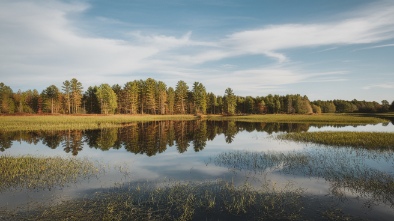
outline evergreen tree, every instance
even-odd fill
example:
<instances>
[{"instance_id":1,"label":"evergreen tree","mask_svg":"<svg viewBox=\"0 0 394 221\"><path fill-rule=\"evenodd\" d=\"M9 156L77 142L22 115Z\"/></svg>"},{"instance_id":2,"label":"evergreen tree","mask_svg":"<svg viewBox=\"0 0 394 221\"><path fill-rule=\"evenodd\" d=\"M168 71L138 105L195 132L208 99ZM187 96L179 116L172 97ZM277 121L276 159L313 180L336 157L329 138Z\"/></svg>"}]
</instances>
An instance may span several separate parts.
<instances>
[{"instance_id":1,"label":"evergreen tree","mask_svg":"<svg viewBox=\"0 0 394 221\"><path fill-rule=\"evenodd\" d=\"M116 94L111 87L107 84L102 84L97 88L96 95L98 100L100 104L101 113L105 114L114 113L117 107L117 98Z\"/></svg>"},{"instance_id":2,"label":"evergreen tree","mask_svg":"<svg viewBox=\"0 0 394 221\"><path fill-rule=\"evenodd\" d=\"M125 101L124 99L125 105L125 112L127 113L136 114L138 113L139 99L139 84L136 80L132 82L127 82L124 87L123 92L124 90Z\"/></svg>"},{"instance_id":3,"label":"evergreen tree","mask_svg":"<svg viewBox=\"0 0 394 221\"><path fill-rule=\"evenodd\" d=\"M175 92L173 88L171 87L169 87L167 91L168 96L167 101L167 103L168 113L172 115L173 114L174 114L175 98Z\"/></svg>"},{"instance_id":4,"label":"evergreen tree","mask_svg":"<svg viewBox=\"0 0 394 221\"><path fill-rule=\"evenodd\" d=\"M92 87L90 86L86 91L83 96L83 99L84 107L87 113L91 114L95 113L97 114L101 112L99 104L99 101L96 94L98 87L96 86Z\"/></svg>"},{"instance_id":5,"label":"evergreen tree","mask_svg":"<svg viewBox=\"0 0 394 221\"><path fill-rule=\"evenodd\" d=\"M176 112L181 114L185 114L186 106L186 101L189 87L187 85L184 81L180 80L177 84L175 90L175 102Z\"/></svg>"},{"instance_id":6,"label":"evergreen tree","mask_svg":"<svg viewBox=\"0 0 394 221\"><path fill-rule=\"evenodd\" d=\"M236 96L234 94L232 89L231 88L227 88L225 91L224 101L224 105L226 114L231 114L229 115L235 114L236 106Z\"/></svg>"},{"instance_id":7,"label":"evergreen tree","mask_svg":"<svg viewBox=\"0 0 394 221\"><path fill-rule=\"evenodd\" d=\"M82 88L82 83L77 80L78 79L73 78L70 82L71 101L71 109L73 113L78 113L81 106L82 100L82 92L83 86Z\"/></svg>"},{"instance_id":8,"label":"evergreen tree","mask_svg":"<svg viewBox=\"0 0 394 221\"><path fill-rule=\"evenodd\" d=\"M194 106L194 113L196 114L203 113L201 114L206 114L207 104L207 95L205 87L201 83L197 82L194 82L193 87L192 96L193 94Z\"/></svg>"},{"instance_id":9,"label":"evergreen tree","mask_svg":"<svg viewBox=\"0 0 394 221\"><path fill-rule=\"evenodd\" d=\"M57 101L59 97L59 90L55 85L51 85L45 89L43 93L48 100L49 98L51 105L51 114L55 113L54 112L54 105L55 101Z\"/></svg>"},{"instance_id":10,"label":"evergreen tree","mask_svg":"<svg viewBox=\"0 0 394 221\"><path fill-rule=\"evenodd\" d=\"M159 110L159 114L166 114L167 95L167 87L165 83L161 81L160 80L157 84L157 91L158 105L157 105Z\"/></svg>"},{"instance_id":11,"label":"evergreen tree","mask_svg":"<svg viewBox=\"0 0 394 221\"><path fill-rule=\"evenodd\" d=\"M71 84L67 79L65 82L64 80L62 87L64 94L64 98L65 98L64 100L66 104L67 108L67 113L70 114L71 112Z\"/></svg>"}]
</instances>

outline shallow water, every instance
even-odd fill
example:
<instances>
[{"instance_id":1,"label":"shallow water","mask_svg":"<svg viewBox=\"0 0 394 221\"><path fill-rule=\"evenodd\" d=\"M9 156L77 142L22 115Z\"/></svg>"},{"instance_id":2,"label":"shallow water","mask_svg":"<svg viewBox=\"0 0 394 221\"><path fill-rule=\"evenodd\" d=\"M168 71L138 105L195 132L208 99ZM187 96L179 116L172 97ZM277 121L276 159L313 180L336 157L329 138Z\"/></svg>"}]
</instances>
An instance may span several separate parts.
<instances>
[{"instance_id":1,"label":"shallow water","mask_svg":"<svg viewBox=\"0 0 394 221\"><path fill-rule=\"evenodd\" d=\"M372 180L382 179L381 183L394 186L394 162L393 151L372 151L348 148L335 148L277 140L273 137L278 133L309 131L379 131L394 132L394 127L391 123L385 124L355 126L351 125L317 126L306 124L220 122L202 121L162 121L137 124L123 128L85 131L64 131L47 133L41 132L17 132L0 134L0 154L11 156L31 155L42 157L55 156L85 158L98 164L103 172L96 177L59 187L54 187L49 190L36 190L19 189L0 192L0 206L3 210L24 209L33 209L38 205L49 205L84 196L97 189L108 188L121 184L137 182L164 182L168 180L195 181L220 180L228 180L240 185L246 180L257 186L267 182L279 187L292 183L295 187L304 188L304 195L318 200L323 204L327 202L334 203L347 214L370 219L391 220L394 216L394 203L390 201L390 197L394 197L393 189L386 189L381 186L373 186L369 184ZM220 158L223 153L235 154L241 161ZM256 156L260 159L259 164L267 163L266 167L254 168ZM287 155L286 159L273 159L279 154ZM308 159L304 161L296 159Z\"/></svg>"}]
</instances>

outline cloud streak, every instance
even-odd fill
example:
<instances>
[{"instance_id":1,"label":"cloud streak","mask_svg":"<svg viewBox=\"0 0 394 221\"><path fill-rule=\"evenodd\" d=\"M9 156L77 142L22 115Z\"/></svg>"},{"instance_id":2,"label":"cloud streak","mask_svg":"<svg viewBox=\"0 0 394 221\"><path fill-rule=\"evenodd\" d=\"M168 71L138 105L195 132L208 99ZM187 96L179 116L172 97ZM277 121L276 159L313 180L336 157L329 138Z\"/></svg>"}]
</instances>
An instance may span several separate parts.
<instances>
[{"instance_id":1,"label":"cloud streak","mask_svg":"<svg viewBox=\"0 0 394 221\"><path fill-rule=\"evenodd\" d=\"M313 73L295 67L291 68L276 67L272 65L243 67L227 62L225 59L249 56L260 56L272 59L274 64L285 64L294 59L287 54L287 50L297 48L330 47L319 52L336 49L342 45L369 44L394 38L394 6L381 4L374 7L366 7L356 13L350 14L345 19L322 23L270 25L248 30L244 30L217 37L212 41L194 39L192 29L180 36L147 33L142 30L127 30L129 39L114 39L97 36L80 28L79 23L84 22L79 18L89 9L90 5L73 2L69 3L58 1L16 1L6 0L0 2L0 70L2 81L24 81L29 84L36 80L46 85L76 77L81 81L89 84L116 83L121 78L131 80L142 78L150 73L157 73L160 80L173 79L180 77L193 81L200 81L203 75L210 78L208 83L213 87L227 83L225 87L234 85L238 90L251 92L251 88L267 88L276 89L287 85L308 82L338 81L345 80L341 73ZM119 22L110 18L98 17L97 22ZM209 69L206 65L213 62L223 62L215 69ZM369 48L392 47L393 43Z\"/></svg>"}]
</instances>

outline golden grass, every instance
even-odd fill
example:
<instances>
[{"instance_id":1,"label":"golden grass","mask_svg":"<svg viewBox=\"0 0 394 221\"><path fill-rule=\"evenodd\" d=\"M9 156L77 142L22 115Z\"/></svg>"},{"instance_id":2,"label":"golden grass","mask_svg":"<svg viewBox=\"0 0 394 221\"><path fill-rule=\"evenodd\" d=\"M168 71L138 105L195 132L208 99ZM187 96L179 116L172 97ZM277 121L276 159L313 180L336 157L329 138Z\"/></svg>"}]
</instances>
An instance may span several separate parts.
<instances>
[{"instance_id":1,"label":"golden grass","mask_svg":"<svg viewBox=\"0 0 394 221\"><path fill-rule=\"evenodd\" d=\"M292 133L282 134L277 136L278 139L287 140L291 140L299 142L306 142L334 146L346 146L350 147L370 149L387 150L394 150L394 133L384 132L333 132L330 131L326 132L316 132L296 133Z\"/></svg>"},{"instance_id":2,"label":"golden grass","mask_svg":"<svg viewBox=\"0 0 394 221\"><path fill-rule=\"evenodd\" d=\"M192 115L85 115L81 116L77 115L47 115L43 116L35 115L29 116L0 116L0 131L29 131L44 130L48 131L57 130L76 130L97 129L104 128L119 127L138 122L140 122L170 120L193 120L197 118Z\"/></svg>"},{"instance_id":3,"label":"golden grass","mask_svg":"<svg viewBox=\"0 0 394 221\"><path fill-rule=\"evenodd\" d=\"M216 115L207 117L208 120L229 120L247 122L265 122L269 123L273 122L284 123L303 123L326 124L375 124L379 123L390 122L387 120L374 117L364 116L366 117L360 116L354 116L342 114L333 114L311 115L299 115L277 114L270 114L268 115L256 115L234 116L220 116Z\"/></svg>"},{"instance_id":4,"label":"golden grass","mask_svg":"<svg viewBox=\"0 0 394 221\"><path fill-rule=\"evenodd\" d=\"M299 115L274 114L270 115L259 115L237 116L205 115L202 117L190 115L81 115L53 115L7 116L0 116L0 131L32 131L43 130L47 131L58 130L81 130L119 127L138 122L158 121L167 120L194 120L199 119L220 121L227 120L247 122L260 122L297 123L331 124L374 124L388 122L387 120L371 117L365 117L336 114L312 115Z\"/></svg>"}]
</instances>

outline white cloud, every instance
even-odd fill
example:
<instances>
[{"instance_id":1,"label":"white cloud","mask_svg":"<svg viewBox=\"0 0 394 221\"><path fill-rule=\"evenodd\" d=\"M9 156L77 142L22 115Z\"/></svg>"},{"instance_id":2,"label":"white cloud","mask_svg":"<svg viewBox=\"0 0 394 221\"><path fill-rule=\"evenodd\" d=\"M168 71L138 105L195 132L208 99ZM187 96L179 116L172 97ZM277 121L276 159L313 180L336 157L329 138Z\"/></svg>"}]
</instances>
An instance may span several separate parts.
<instances>
[{"instance_id":1,"label":"white cloud","mask_svg":"<svg viewBox=\"0 0 394 221\"><path fill-rule=\"evenodd\" d=\"M311 73L303 69L258 65L245 68L238 64L216 65L217 69L206 69L205 63L250 55L259 55L269 57L283 64L292 59L285 54L287 49L306 47L329 47L324 51L333 50L340 45L377 43L383 40L394 38L394 6L380 5L361 10L351 15L346 19L323 23L273 25L233 33L211 42L195 40L190 31L180 36L146 33L139 30L127 30L131 37L127 40L113 39L96 36L80 28L78 18L89 9L89 5L76 2L67 3L59 1L22 1L5 0L0 2L0 74L3 81L25 82L29 84L35 81L48 85L75 77L86 84L113 83L123 83L119 79L132 80L147 77L147 73L162 74L161 77L149 76L161 80L170 80L169 84L181 79L188 81L203 81L202 76L210 77L207 83L211 88L222 87L217 90L224 91L225 87L231 87L239 91L249 91L265 88L281 90L284 85L306 82L340 81L345 79L335 72ZM96 21L108 23L123 22L104 17L96 17ZM393 44L380 46L389 47Z\"/></svg>"},{"instance_id":2,"label":"white cloud","mask_svg":"<svg viewBox=\"0 0 394 221\"><path fill-rule=\"evenodd\" d=\"M374 84L368 85L364 87L362 88L366 90L367 90L375 88L388 89L394 89L394 82L388 82L390 83Z\"/></svg>"}]
</instances>

